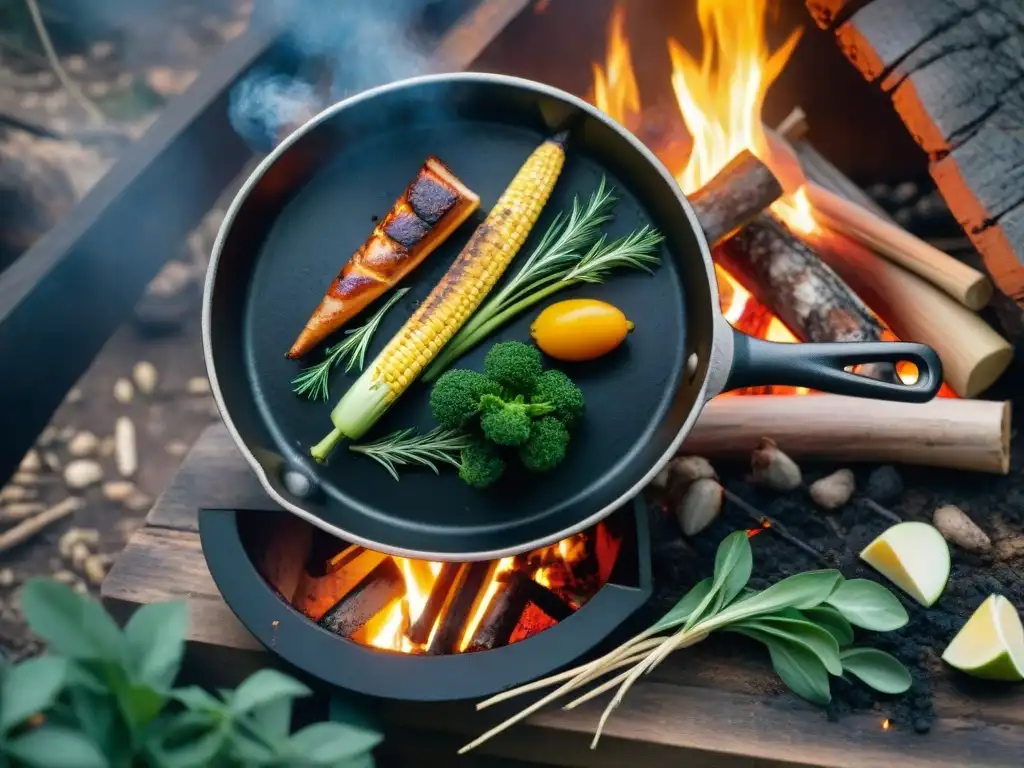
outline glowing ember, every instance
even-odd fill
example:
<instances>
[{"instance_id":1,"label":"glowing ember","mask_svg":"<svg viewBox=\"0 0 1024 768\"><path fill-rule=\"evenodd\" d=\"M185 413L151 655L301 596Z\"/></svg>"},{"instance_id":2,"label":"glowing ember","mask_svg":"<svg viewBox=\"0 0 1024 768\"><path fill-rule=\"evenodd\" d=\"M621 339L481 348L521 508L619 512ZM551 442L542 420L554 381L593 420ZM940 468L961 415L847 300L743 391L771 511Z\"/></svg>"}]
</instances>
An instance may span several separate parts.
<instances>
[{"instance_id":1,"label":"glowing ember","mask_svg":"<svg viewBox=\"0 0 1024 768\"><path fill-rule=\"evenodd\" d=\"M891 720L887 718L882 721L881 725L882 729L887 731L892 728L892 724Z\"/></svg>"}]
</instances>

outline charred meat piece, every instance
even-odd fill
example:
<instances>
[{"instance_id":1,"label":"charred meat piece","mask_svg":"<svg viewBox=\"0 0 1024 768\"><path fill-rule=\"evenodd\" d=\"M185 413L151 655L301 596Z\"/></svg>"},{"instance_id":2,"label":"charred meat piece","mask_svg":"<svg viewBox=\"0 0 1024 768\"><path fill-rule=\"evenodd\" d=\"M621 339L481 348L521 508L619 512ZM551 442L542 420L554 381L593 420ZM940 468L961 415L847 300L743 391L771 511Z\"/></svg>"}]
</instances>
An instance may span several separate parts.
<instances>
[{"instance_id":1,"label":"charred meat piece","mask_svg":"<svg viewBox=\"0 0 1024 768\"><path fill-rule=\"evenodd\" d=\"M366 241L352 256L335 279L287 354L290 359L302 357L408 274L451 235L479 206L479 197L464 185L438 158L431 155L420 169L416 176Z\"/></svg>"}]
</instances>

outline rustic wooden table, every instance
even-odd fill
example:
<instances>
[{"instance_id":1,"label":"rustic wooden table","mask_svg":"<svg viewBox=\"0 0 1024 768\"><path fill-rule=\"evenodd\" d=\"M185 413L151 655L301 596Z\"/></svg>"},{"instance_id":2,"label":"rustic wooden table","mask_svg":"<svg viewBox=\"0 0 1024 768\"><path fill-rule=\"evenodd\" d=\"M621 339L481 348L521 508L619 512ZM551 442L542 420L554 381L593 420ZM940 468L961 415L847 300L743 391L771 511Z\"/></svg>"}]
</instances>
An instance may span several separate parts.
<instances>
[{"instance_id":1,"label":"rustic wooden table","mask_svg":"<svg viewBox=\"0 0 1024 768\"><path fill-rule=\"evenodd\" d=\"M959 691L950 677L936 680L936 722L928 735L914 734L909 727L882 729L882 714L845 715L836 723L828 722L822 712L782 690L764 659L738 655L712 640L671 659L633 689L611 720L597 751L587 749L603 700L571 711L546 710L480 748L489 765L498 766L497 757L547 765L617 767L628 761L643 765L736 766L818 766L860 768L867 765L909 768L944 766L1019 766L1024 764L1024 687L968 692ZM103 586L103 598L110 609L122 622L140 604L186 598L191 612L187 669L210 687L233 686L259 667L282 664L248 633L221 598L206 566L197 529L198 508L274 509L220 424L209 428L194 447L172 484L151 510L145 527L135 534ZM477 713L466 703L443 705L386 702L381 705L381 715L399 751L406 749L424 765L463 765L454 755L455 749L494 723L492 712ZM435 757L423 762L426 749Z\"/></svg>"}]
</instances>

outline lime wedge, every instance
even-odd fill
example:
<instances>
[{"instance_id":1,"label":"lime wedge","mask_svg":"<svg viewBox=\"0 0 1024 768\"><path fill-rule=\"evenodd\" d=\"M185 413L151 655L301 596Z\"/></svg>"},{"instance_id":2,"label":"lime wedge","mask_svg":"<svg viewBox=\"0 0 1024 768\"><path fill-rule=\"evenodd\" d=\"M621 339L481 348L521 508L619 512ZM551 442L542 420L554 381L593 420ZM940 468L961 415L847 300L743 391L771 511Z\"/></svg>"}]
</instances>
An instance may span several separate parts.
<instances>
[{"instance_id":1,"label":"lime wedge","mask_svg":"<svg viewBox=\"0 0 1024 768\"><path fill-rule=\"evenodd\" d=\"M890 527L873 541L861 552L860 557L898 587L924 606L931 606L941 595L948 580L950 569L950 555L948 545L940 532L930 524L919 522L904 522Z\"/></svg>"},{"instance_id":2,"label":"lime wedge","mask_svg":"<svg viewBox=\"0 0 1024 768\"><path fill-rule=\"evenodd\" d=\"M1024 680L1024 627L1014 606L1004 596L993 594L983 602L953 639L942 655L943 660L955 668L975 677L993 680L1016 681Z\"/></svg>"}]
</instances>

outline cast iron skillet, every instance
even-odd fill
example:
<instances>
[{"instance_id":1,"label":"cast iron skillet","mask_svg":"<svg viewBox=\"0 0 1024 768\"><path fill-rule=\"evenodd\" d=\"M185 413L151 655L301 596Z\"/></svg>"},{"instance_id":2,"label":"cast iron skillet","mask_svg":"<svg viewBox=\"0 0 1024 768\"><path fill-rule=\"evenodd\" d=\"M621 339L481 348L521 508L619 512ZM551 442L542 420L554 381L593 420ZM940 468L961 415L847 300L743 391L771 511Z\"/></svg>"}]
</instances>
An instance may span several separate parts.
<instances>
[{"instance_id":1,"label":"cast iron skillet","mask_svg":"<svg viewBox=\"0 0 1024 768\"><path fill-rule=\"evenodd\" d=\"M283 507L344 539L385 553L436 560L470 561L504 557L553 543L597 522L641 490L677 450L707 400L730 387L783 383L848 395L915 402L933 399L942 380L940 362L930 347L906 343L772 344L735 333L721 315L709 248L693 211L668 172L630 133L583 101L550 87L509 77L470 73L415 78L368 91L328 108L290 136L259 165L231 205L213 250L203 303L204 350L213 391L229 431L271 497ZM290 383L301 366L284 355L328 284L430 154L437 154L481 199L484 210L495 201L526 157L546 136L570 124L566 164L550 203L511 273L557 214L578 195L585 200L605 174L621 199L607 234L618 237L650 222L666 236L656 275L622 271L604 285L582 287L557 296L601 298L621 308L637 326L626 343L611 355L589 364L562 366L586 392L587 414L562 465L546 476L512 472L485 492L466 487L453 471L406 470L398 483L370 459L339 447L325 467L312 462L307 449L329 431L331 403L314 403L295 396ZM376 354L441 277L477 222L472 220L403 282L412 289L384 319L367 359ZM416 382L367 436L368 441L403 427L432 428L426 385ZM913 386L882 382L843 371L854 363L915 362L921 374ZM528 327L542 305L518 318L457 364L479 370L491 341L528 338ZM335 374L330 386L334 402L354 378Z\"/></svg>"}]
</instances>

